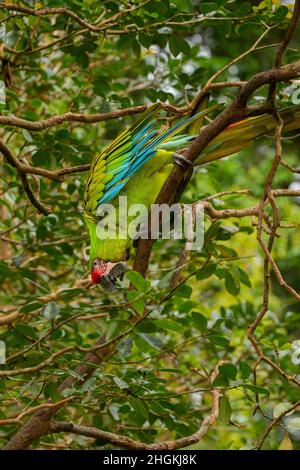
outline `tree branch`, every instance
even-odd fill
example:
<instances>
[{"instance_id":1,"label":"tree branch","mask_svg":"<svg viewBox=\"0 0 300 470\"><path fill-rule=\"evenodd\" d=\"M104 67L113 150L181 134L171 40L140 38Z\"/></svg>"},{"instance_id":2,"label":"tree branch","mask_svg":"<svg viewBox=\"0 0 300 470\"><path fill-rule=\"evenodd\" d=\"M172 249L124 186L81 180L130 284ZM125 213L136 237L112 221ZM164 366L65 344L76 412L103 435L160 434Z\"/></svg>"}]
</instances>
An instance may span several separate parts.
<instances>
[{"instance_id":1,"label":"tree branch","mask_svg":"<svg viewBox=\"0 0 300 470\"><path fill-rule=\"evenodd\" d=\"M89 114L68 112L62 115L51 116L49 118L38 121L31 121L14 116L0 116L0 124L12 127L16 127L29 130L30 131L35 132L39 131L68 122L96 123L118 118L143 112L147 109L147 105L139 105L131 107L113 111L107 113Z\"/></svg>"},{"instance_id":2,"label":"tree branch","mask_svg":"<svg viewBox=\"0 0 300 470\"><path fill-rule=\"evenodd\" d=\"M15 434L5 448L7 450L16 450L25 449L29 447L34 439L48 433L50 424L52 419L58 411L63 405L62 403L57 404L49 409L41 409ZM79 382L83 382L93 374L98 365L103 361L103 358L109 355L111 351L110 347L105 347L101 352L95 353L92 352L85 355L83 359L83 364L79 365L75 370L77 376L70 376L60 385L59 390L62 391L75 385ZM103 337L100 337L97 344L102 345L105 340ZM81 380L77 378L81 376Z\"/></svg>"},{"instance_id":3,"label":"tree branch","mask_svg":"<svg viewBox=\"0 0 300 470\"><path fill-rule=\"evenodd\" d=\"M280 223L279 210L275 200L276 196L285 195L281 190L273 190L272 187L274 179L282 158L281 132L283 127L283 122L275 106L276 81L272 81L270 85L268 99L271 107L270 111L277 120L277 125L275 131L275 154L272 163L265 180L263 192L259 206L257 233L257 239L264 253L263 276L263 289L262 306L260 311L256 318L250 325L248 329L247 335L257 355L258 359L253 368L254 377L256 378L256 369L259 363L263 361L270 365L274 370L288 381L291 381L300 387L300 382L296 376L290 375L264 353L255 335L256 330L268 312L269 308L270 282L270 267L272 268L280 284L298 301L300 300L300 295L290 286L285 281L271 253ZM274 64L277 71L283 68L279 67L282 62L283 55L296 29L300 14L300 1L296 0L294 8L292 21L288 30L278 49ZM264 208L268 202L271 206L273 213L271 229L267 243L263 239L263 230ZM257 447L260 448L271 429L277 422L277 420L273 420L265 431ZM259 409L258 396L254 412ZM289 190L283 190L288 194Z\"/></svg>"},{"instance_id":4,"label":"tree branch","mask_svg":"<svg viewBox=\"0 0 300 470\"><path fill-rule=\"evenodd\" d=\"M284 54L287 49L290 42L296 30L300 15L300 0L295 0L293 11L292 18L287 31L277 50L273 66L278 69L282 64ZM268 96L268 100L274 102L275 100L276 87L276 83L271 83Z\"/></svg>"},{"instance_id":5,"label":"tree branch","mask_svg":"<svg viewBox=\"0 0 300 470\"><path fill-rule=\"evenodd\" d=\"M197 431L190 435L179 439L153 443L154 444L149 444L142 442L136 441L125 436L121 436L110 432L103 431L99 429L88 426L78 425L67 422L54 422L49 426L49 433L66 432L73 433L90 437L127 449L134 450L173 450L180 449L199 442L208 432L217 419L219 412L219 404L221 396L220 390L212 389L212 405L210 413L203 421L200 428ZM214 372L211 378L212 383L218 374Z\"/></svg>"},{"instance_id":6,"label":"tree branch","mask_svg":"<svg viewBox=\"0 0 300 470\"><path fill-rule=\"evenodd\" d=\"M35 195L28 180L26 173L28 168L32 168L35 170L41 170L45 177L47 173L51 173L46 170L30 167L24 164L17 159L3 142L0 139L0 151L11 165L16 168L22 182L25 191L29 199L33 205L40 212L45 215L50 215L51 211L43 205ZM42 174L40 173L34 173L36 174ZM31 170L30 173L33 173Z\"/></svg>"},{"instance_id":7,"label":"tree branch","mask_svg":"<svg viewBox=\"0 0 300 470\"><path fill-rule=\"evenodd\" d=\"M64 7L54 8L48 8L36 9L23 6L13 3L7 3L0 5L0 9L5 9L9 11L13 11L18 12L37 17L52 15L59 15L59 14L67 16L71 18L76 22L88 30L92 32L99 32L104 30L110 27L118 24L118 20L129 13L131 13L146 5L151 0L147 0L138 5L132 6L117 13L111 17L100 22L96 22L95 24L92 24L83 19L73 11L69 9Z\"/></svg>"},{"instance_id":8,"label":"tree branch","mask_svg":"<svg viewBox=\"0 0 300 470\"><path fill-rule=\"evenodd\" d=\"M300 406L300 400L298 400L295 404L290 407L282 412L278 417L273 419L266 428L263 433L256 447L257 450L261 449L267 437L271 431L281 420L281 419L289 413L293 411Z\"/></svg>"}]
</instances>

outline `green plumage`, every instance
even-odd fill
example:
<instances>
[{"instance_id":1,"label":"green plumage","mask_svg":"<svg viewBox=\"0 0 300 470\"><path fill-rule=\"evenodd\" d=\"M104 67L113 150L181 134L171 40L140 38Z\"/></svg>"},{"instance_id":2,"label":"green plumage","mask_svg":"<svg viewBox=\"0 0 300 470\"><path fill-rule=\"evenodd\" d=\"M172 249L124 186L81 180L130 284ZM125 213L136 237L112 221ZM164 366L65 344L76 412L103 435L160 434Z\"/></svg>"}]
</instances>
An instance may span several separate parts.
<instances>
[{"instance_id":1,"label":"green plumage","mask_svg":"<svg viewBox=\"0 0 300 470\"><path fill-rule=\"evenodd\" d=\"M97 212L107 201L117 209L117 221L119 214L119 196L126 196L128 207L137 203L145 205L148 209L155 201L162 187L173 168L172 154L188 146L193 137L189 134L180 134L186 127L191 133L199 132L204 115L211 111L214 107L204 110L179 124L175 125L173 129L162 132L155 130L153 120L160 111L160 104L155 104L146 111L135 123L121 134L102 152L94 158L87 178L84 197L84 204L85 218L90 234L90 261L99 258L105 261L115 262L125 260L132 250L132 240L128 238L122 239L117 236L110 239L99 239L96 230L98 220ZM248 146L253 140L274 130L276 123L275 119L269 114L245 120L230 126L212 141L196 160L195 164L199 165L231 155ZM281 111L285 132L300 128L300 106L295 106ZM128 225L136 216L128 216ZM110 216L104 220L108 221Z\"/></svg>"}]
</instances>

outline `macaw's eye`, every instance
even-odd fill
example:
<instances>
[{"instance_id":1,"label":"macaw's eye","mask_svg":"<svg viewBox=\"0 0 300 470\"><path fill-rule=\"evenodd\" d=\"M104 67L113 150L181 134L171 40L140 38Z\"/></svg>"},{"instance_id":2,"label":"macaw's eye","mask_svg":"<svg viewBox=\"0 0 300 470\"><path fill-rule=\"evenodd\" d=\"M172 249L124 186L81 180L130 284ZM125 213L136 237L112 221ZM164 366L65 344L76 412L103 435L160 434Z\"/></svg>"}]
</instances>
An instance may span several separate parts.
<instances>
[{"instance_id":1,"label":"macaw's eye","mask_svg":"<svg viewBox=\"0 0 300 470\"><path fill-rule=\"evenodd\" d=\"M97 262L95 260L93 264L95 267L97 264Z\"/></svg>"}]
</instances>

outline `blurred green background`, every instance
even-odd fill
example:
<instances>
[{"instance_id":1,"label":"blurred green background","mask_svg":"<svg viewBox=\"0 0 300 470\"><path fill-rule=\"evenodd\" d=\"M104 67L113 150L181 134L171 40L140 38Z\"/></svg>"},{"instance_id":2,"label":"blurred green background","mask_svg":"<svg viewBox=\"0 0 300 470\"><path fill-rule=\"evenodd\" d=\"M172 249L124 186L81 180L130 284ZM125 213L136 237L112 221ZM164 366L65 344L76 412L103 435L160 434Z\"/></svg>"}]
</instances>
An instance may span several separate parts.
<instances>
[{"instance_id":1,"label":"blurred green background","mask_svg":"<svg viewBox=\"0 0 300 470\"><path fill-rule=\"evenodd\" d=\"M85 173L68 175L62 183L35 176L29 177L32 188L51 213L48 217L39 214L28 200L16 170L3 160L1 166L0 243L0 339L6 346L7 363L0 368L19 373L0 378L0 421L51 399L57 401L71 395L76 397L57 414L57 419L90 425L146 442L177 438L191 434L199 428L211 405L209 376L221 364L215 384L223 393L219 417L211 430L194 448L207 449L231 449L254 448L271 419L285 404L299 399L299 390L265 363L258 364L256 385L251 370L257 358L246 336L247 328L262 308L263 256L256 239L256 219L247 218L212 221L207 215L204 249L189 254L181 279L195 273L172 292L169 282L184 245L182 241L159 241L154 245L147 282L137 275L130 275L136 289L112 295L88 284L88 238L81 212ZM265 33L256 48L229 66L217 81L243 81L272 65L276 48L290 21L292 9L278 1L247 2L218 0L214 2L179 0L121 2L86 0L66 0L63 5L91 23L111 17L128 7L136 8L102 32L92 33L66 15L32 16L0 9L1 115L14 115L32 121L66 113L102 113L159 100L180 107L190 101L212 75L246 51ZM49 170L85 164L136 117L129 117L96 123L67 122L35 133L17 127L1 126L0 137L21 160ZM252 194L233 194L212 200L216 209L249 207L257 203L262 194L264 181L274 155L273 136L265 136L239 154L198 169L183 195L182 202L193 202L220 192L250 189ZM270 310L256 332L264 353L289 374L298 374L297 349L300 338L299 306L271 274ZM67 352L36 372L22 373L22 369L42 364L50 355L68 346L91 347L102 334L108 341L130 328L133 313L142 313L146 305L151 311L150 315L119 342L116 349L83 384L59 393L57 384L74 373L84 356L80 351ZM300 284L299 201L292 198L278 198L281 224L273 254L286 280L297 290ZM300 448L300 420L295 412L272 431L264 444L265 449L278 449L285 435L283 446ZM100 449L103 443L85 437L68 434L49 434L34 442L35 448ZM283 140L284 161L294 168L299 162L299 137L289 136ZM294 173L280 165L274 182L276 188L287 188L298 181ZM279 107L290 106L297 84L278 85L277 102ZM212 89L211 102L229 103L237 92L236 86ZM3 446L27 418L19 422L0 426L0 441ZM61 1L18 2L24 6L39 8L63 6ZM287 63L300 58L298 46L292 42L285 57ZM268 88L262 88L252 98L251 103L260 103L266 96ZM210 253L210 261L204 270L199 270ZM10 314L15 314L11 322L2 321Z\"/></svg>"}]
</instances>

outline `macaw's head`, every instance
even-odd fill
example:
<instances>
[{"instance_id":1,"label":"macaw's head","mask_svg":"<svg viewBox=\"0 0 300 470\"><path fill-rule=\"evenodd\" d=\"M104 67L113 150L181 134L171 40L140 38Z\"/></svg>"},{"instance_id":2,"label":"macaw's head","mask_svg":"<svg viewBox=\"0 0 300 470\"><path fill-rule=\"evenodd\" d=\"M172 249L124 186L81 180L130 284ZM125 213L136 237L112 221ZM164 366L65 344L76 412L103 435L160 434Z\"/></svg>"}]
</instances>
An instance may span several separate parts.
<instances>
[{"instance_id":1,"label":"macaw's head","mask_svg":"<svg viewBox=\"0 0 300 470\"><path fill-rule=\"evenodd\" d=\"M107 290L111 292L118 290L117 283L117 279L122 279L126 270L126 266L125 263L121 262L116 263L106 262L98 258L92 262L91 277L93 283L97 284L101 283L102 286Z\"/></svg>"}]
</instances>

